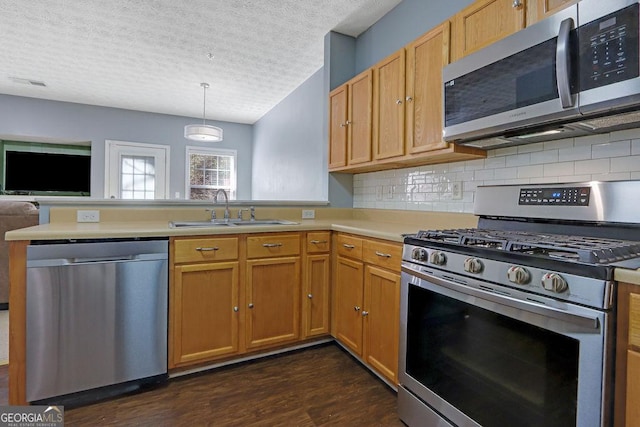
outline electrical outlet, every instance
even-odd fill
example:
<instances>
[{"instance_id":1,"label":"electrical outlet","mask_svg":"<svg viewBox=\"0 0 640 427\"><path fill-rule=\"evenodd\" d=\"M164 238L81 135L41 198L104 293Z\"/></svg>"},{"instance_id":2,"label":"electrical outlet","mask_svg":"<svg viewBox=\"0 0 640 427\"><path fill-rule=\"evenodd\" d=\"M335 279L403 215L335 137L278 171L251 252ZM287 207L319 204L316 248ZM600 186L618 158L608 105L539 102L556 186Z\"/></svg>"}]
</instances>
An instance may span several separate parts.
<instances>
[{"instance_id":1,"label":"electrical outlet","mask_svg":"<svg viewBox=\"0 0 640 427\"><path fill-rule=\"evenodd\" d=\"M452 198L454 200L460 200L463 198L462 183L463 182L458 181L457 182L453 182L451 186Z\"/></svg>"},{"instance_id":2,"label":"electrical outlet","mask_svg":"<svg viewBox=\"0 0 640 427\"><path fill-rule=\"evenodd\" d=\"M308 210L304 209L302 211L302 219L314 219L315 217L315 210L311 209Z\"/></svg>"},{"instance_id":3,"label":"electrical outlet","mask_svg":"<svg viewBox=\"0 0 640 427\"><path fill-rule=\"evenodd\" d=\"M77 213L77 222L81 223L81 222L85 223L98 222L100 221L100 215L99 210L78 210Z\"/></svg>"},{"instance_id":4,"label":"electrical outlet","mask_svg":"<svg viewBox=\"0 0 640 427\"><path fill-rule=\"evenodd\" d=\"M394 191L395 193L395 187L392 185L388 185L390 186L386 186L385 189L384 193L385 199L393 199Z\"/></svg>"}]
</instances>

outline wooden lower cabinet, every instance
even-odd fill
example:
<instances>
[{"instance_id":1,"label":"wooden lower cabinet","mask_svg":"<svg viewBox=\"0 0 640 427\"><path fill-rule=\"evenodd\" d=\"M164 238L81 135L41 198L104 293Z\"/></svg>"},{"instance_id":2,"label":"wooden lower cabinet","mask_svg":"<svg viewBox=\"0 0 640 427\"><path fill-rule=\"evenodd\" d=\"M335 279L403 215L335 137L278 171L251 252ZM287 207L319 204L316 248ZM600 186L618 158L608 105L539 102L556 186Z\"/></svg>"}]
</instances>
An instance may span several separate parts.
<instances>
[{"instance_id":1,"label":"wooden lower cabinet","mask_svg":"<svg viewBox=\"0 0 640 427\"><path fill-rule=\"evenodd\" d=\"M622 282L618 284L616 343L614 406L614 427L633 427L640 426L640 286Z\"/></svg>"},{"instance_id":2,"label":"wooden lower cabinet","mask_svg":"<svg viewBox=\"0 0 640 427\"><path fill-rule=\"evenodd\" d=\"M346 235L338 235L336 239L337 251L333 289L333 317L332 332L335 338L377 372L393 384L397 384L399 329L400 275L401 245Z\"/></svg>"},{"instance_id":3,"label":"wooden lower cabinet","mask_svg":"<svg viewBox=\"0 0 640 427\"><path fill-rule=\"evenodd\" d=\"M248 349L270 346L297 340L300 335L300 265L300 257L286 257L254 260L247 261L247 277L246 290L247 306L245 322L246 334L246 344Z\"/></svg>"},{"instance_id":4,"label":"wooden lower cabinet","mask_svg":"<svg viewBox=\"0 0 640 427\"><path fill-rule=\"evenodd\" d=\"M215 263L180 265L175 268L174 279L174 328L173 355L176 365L210 359L220 356L230 355L238 352L238 326L239 284L238 280L239 262L221 262Z\"/></svg>"},{"instance_id":5,"label":"wooden lower cabinet","mask_svg":"<svg viewBox=\"0 0 640 427\"><path fill-rule=\"evenodd\" d=\"M329 334L329 312L330 304L329 299L330 277L330 255L327 249L327 253L306 255L303 267L302 317L302 328L303 338ZM326 233L328 242L329 233Z\"/></svg>"},{"instance_id":6,"label":"wooden lower cabinet","mask_svg":"<svg viewBox=\"0 0 640 427\"><path fill-rule=\"evenodd\" d=\"M389 271L375 266L367 265L365 269L364 284L364 306L363 310L364 328L363 332L365 361L396 384L397 380L399 328L400 278L400 274Z\"/></svg>"},{"instance_id":7,"label":"wooden lower cabinet","mask_svg":"<svg viewBox=\"0 0 640 427\"><path fill-rule=\"evenodd\" d=\"M335 330L334 334L337 339L353 351L357 355L362 356L362 349L363 337L362 335L363 325L361 313L363 302L364 292L363 288L364 278L363 276L364 268L363 262L338 256L336 263L336 281L334 284L335 301L334 306Z\"/></svg>"}]
</instances>

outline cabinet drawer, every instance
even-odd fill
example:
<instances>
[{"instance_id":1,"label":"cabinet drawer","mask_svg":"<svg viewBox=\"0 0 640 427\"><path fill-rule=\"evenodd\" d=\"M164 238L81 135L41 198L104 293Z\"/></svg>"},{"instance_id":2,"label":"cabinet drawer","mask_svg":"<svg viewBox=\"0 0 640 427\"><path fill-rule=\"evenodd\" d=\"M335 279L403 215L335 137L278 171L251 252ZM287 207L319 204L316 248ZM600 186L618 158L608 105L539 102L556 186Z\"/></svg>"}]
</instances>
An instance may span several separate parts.
<instances>
[{"instance_id":1,"label":"cabinet drawer","mask_svg":"<svg viewBox=\"0 0 640 427\"><path fill-rule=\"evenodd\" d=\"M213 237L211 238L183 239L175 239L174 263L209 261L213 261L234 260L238 258L238 237L224 238Z\"/></svg>"},{"instance_id":2,"label":"cabinet drawer","mask_svg":"<svg viewBox=\"0 0 640 427\"><path fill-rule=\"evenodd\" d=\"M330 249L330 232L307 232L306 249L307 253L319 253L328 252Z\"/></svg>"},{"instance_id":3,"label":"cabinet drawer","mask_svg":"<svg viewBox=\"0 0 640 427\"><path fill-rule=\"evenodd\" d=\"M393 271L400 271L401 266L402 248L402 244L386 243L375 241L364 240L363 247L363 258L366 263L383 267Z\"/></svg>"},{"instance_id":4,"label":"cabinet drawer","mask_svg":"<svg viewBox=\"0 0 640 427\"><path fill-rule=\"evenodd\" d=\"M363 251L363 239L351 236L339 234L337 237L337 251L338 255L344 256L361 260Z\"/></svg>"},{"instance_id":5,"label":"cabinet drawer","mask_svg":"<svg viewBox=\"0 0 640 427\"><path fill-rule=\"evenodd\" d=\"M262 258L284 256L299 255L300 251L300 234L267 234L258 236L251 236L247 238L247 258Z\"/></svg>"}]
</instances>

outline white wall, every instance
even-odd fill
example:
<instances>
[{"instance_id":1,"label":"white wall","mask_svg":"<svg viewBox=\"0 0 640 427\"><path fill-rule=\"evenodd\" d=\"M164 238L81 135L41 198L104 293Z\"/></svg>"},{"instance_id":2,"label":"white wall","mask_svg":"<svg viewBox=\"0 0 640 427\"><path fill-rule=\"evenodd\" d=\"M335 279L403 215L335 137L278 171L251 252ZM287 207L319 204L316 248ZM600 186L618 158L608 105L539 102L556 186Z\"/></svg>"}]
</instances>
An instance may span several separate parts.
<instances>
[{"instance_id":1,"label":"white wall","mask_svg":"<svg viewBox=\"0 0 640 427\"><path fill-rule=\"evenodd\" d=\"M354 176L354 208L401 209L431 211L462 212L472 213L476 187L480 185L574 182L596 180L606 181L640 179L640 128L606 134L490 150L486 159L459 162L361 174ZM452 200L452 182L462 182L462 200ZM636 198L640 195L631 195Z\"/></svg>"},{"instance_id":2,"label":"white wall","mask_svg":"<svg viewBox=\"0 0 640 427\"><path fill-rule=\"evenodd\" d=\"M285 200L324 201L328 200L328 181L327 166L328 146L324 137L323 118L326 94L324 88L323 70L320 69L286 98L254 124L252 187L252 200Z\"/></svg>"}]
</instances>

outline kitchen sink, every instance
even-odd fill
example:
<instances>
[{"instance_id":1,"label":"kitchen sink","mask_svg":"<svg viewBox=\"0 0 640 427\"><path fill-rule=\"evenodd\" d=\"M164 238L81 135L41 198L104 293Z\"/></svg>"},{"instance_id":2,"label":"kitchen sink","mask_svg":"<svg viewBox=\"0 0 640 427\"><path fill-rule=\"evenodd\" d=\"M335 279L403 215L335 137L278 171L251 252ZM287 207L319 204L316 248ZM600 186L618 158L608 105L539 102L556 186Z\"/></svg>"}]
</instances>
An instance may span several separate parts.
<instances>
[{"instance_id":1,"label":"kitchen sink","mask_svg":"<svg viewBox=\"0 0 640 427\"><path fill-rule=\"evenodd\" d=\"M236 220L232 219L226 220L221 220L208 221L169 221L169 227L172 228L205 227L226 227L249 226L281 225L295 225L299 223L286 220L274 219L252 220Z\"/></svg>"}]
</instances>

